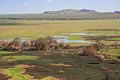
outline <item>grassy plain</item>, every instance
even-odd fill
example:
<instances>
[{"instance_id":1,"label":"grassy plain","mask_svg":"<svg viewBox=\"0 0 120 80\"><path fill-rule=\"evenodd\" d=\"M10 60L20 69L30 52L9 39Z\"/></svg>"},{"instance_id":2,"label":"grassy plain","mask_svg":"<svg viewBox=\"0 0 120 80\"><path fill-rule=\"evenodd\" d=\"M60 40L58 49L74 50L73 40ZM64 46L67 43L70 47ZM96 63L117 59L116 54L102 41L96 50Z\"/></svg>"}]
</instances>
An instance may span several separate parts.
<instances>
[{"instance_id":1,"label":"grassy plain","mask_svg":"<svg viewBox=\"0 0 120 80\"><path fill-rule=\"evenodd\" d=\"M0 38L12 38L16 37L35 38L47 36L56 35L64 35L64 33L71 32L82 32L97 33L114 34L119 35L120 33L120 31L116 31L116 30L120 30L120 20L68 20L58 21L60 20L56 21L52 20L53 21L38 21L28 20L22 21L18 20L10 21L4 21L0 20ZM99 31L95 29L97 29L103 29L105 30L101 30ZM112 30L107 30L109 29L114 29Z\"/></svg>"}]
</instances>

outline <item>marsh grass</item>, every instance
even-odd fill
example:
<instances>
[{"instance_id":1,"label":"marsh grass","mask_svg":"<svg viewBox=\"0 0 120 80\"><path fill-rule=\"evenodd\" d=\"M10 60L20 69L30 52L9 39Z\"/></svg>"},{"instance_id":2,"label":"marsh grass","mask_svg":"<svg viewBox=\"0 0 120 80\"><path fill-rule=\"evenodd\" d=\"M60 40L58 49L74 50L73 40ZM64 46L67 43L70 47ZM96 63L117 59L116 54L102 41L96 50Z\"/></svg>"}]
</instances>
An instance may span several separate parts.
<instances>
[{"instance_id":1,"label":"marsh grass","mask_svg":"<svg viewBox=\"0 0 120 80\"><path fill-rule=\"evenodd\" d=\"M67 55L67 57L63 57L59 55L61 54L45 56L41 55L36 56L36 53L38 52L34 52L33 55L31 51L30 54L16 54L13 52L0 51L0 70L4 70L5 74L6 74L13 77L14 80L32 80L32 76L37 79L41 79L48 76L52 76L60 78L64 78L67 80L104 80L105 76L103 75L99 69L101 65L99 64L92 64L97 62L95 58L94 57L84 56L80 56L73 53L73 55ZM54 35L64 35L64 33L71 32L81 32L100 33L104 33L105 35L110 34L114 34L119 35L120 33L119 31L90 31L87 29L106 29L110 28L111 29L115 28L116 29L120 29L120 20L80 20L74 21L76 20L68 21L70 20L62 21L35 21L29 20L31 21L15 21L15 23L19 24L23 24L21 25L10 25L4 24L6 25L0 25L0 39L20 37L25 38L31 38L35 39L41 37L49 36ZM120 75L120 65L118 64L109 64L110 61L112 61L108 59L105 63L104 65L111 67L113 71L118 71L117 75L119 75ZM51 64L55 64L57 63L61 63L71 65L73 66L69 68L63 67L58 67L49 65ZM111 49L109 50L109 54L115 54L115 53L119 54L119 50ZM28 67L30 68L18 66L22 64L32 66L30 65L34 65L34 67ZM104 41L104 43L106 43L108 44L112 42L108 41ZM71 37L71 39L78 39L78 37ZM25 74L21 73L25 70L23 69L25 68L26 71ZM72 45L78 45L78 43L74 44ZM87 45L83 44L81 44L85 46Z\"/></svg>"},{"instance_id":2,"label":"marsh grass","mask_svg":"<svg viewBox=\"0 0 120 80\"><path fill-rule=\"evenodd\" d=\"M87 80L85 79L94 80L104 80L104 76L105 77L99 69L101 65L99 64L93 64L98 62L96 60L94 57L90 56L80 56L76 54L70 54L65 57L59 56L62 54L45 55L39 52L40 53L33 52L17 54L2 51L1 53L0 51L0 55L2 58L0 60L0 66L2 71L3 69L6 75L13 77L14 80L18 79L21 80L34 80L30 78L40 79L45 78L49 79L48 76L51 76L57 78L69 80ZM111 67L114 70L119 72L120 69L118 64L109 64L108 60L107 62L106 60L104 65ZM71 67L59 66L55 66L50 64L57 64L59 63L68 65L72 65ZM11 58L12 56L11 61L6 60L10 57L8 57L8 54ZM25 69L25 73L24 74L22 73ZM23 65L31 66L29 67L27 67ZM38 58L36 60L36 56L40 58ZM24 66L19 66L22 65ZM3 54L4 53L6 54ZM40 55L37 55L38 54ZM119 73L118 74L119 76Z\"/></svg>"},{"instance_id":3,"label":"marsh grass","mask_svg":"<svg viewBox=\"0 0 120 80\"><path fill-rule=\"evenodd\" d=\"M99 32L97 31L90 31L87 29L107 29L107 28L111 29L116 28L114 29L119 29L120 25L120 23L119 25L120 20L73 20L69 21L71 20L59 21L61 20L55 21L37 21L29 20L31 21L27 20L29 21L25 20L27 21L22 20L24 21L15 21L15 23L20 24L24 24L22 25L8 25L6 26L0 25L0 38L8 38L21 37L25 38L23 37L30 38L37 38L41 36L45 36L58 35L63 35L64 33L71 32L84 32L97 33ZM120 33L119 31L100 31L99 33L110 34L108 33L112 34L116 34L116 35ZM13 23L12 20L11 23ZM10 24L10 21L9 22ZM26 25L27 24L29 25Z\"/></svg>"}]
</instances>

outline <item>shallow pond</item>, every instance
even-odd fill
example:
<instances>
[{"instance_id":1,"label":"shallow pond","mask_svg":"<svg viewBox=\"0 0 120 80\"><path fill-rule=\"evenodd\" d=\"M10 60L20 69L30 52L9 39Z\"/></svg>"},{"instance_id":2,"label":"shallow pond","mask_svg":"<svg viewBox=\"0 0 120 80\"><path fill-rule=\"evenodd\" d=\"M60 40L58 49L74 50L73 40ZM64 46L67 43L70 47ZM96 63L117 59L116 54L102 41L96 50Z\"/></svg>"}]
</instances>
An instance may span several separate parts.
<instances>
[{"instance_id":1,"label":"shallow pond","mask_svg":"<svg viewBox=\"0 0 120 80\"><path fill-rule=\"evenodd\" d=\"M95 43L87 40L70 40L69 41L68 36L53 36L57 41L57 42L61 43L59 42L70 43L88 43L86 44Z\"/></svg>"},{"instance_id":2,"label":"shallow pond","mask_svg":"<svg viewBox=\"0 0 120 80\"><path fill-rule=\"evenodd\" d=\"M98 34L93 34L80 32L78 33L75 32L71 33L65 33L65 35L69 35L76 36L96 36Z\"/></svg>"}]
</instances>

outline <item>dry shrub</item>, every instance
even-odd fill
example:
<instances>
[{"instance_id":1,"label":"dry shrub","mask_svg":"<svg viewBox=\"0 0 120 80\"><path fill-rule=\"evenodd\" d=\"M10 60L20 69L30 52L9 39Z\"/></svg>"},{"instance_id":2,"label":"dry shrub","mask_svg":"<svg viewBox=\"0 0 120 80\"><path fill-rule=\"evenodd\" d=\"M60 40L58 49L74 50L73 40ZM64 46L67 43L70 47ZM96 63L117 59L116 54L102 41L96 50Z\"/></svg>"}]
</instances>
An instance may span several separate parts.
<instances>
[{"instance_id":1,"label":"dry shrub","mask_svg":"<svg viewBox=\"0 0 120 80\"><path fill-rule=\"evenodd\" d=\"M44 39L42 38L38 38L35 42L35 46L37 50L41 50L41 47L42 49Z\"/></svg>"},{"instance_id":2,"label":"dry shrub","mask_svg":"<svg viewBox=\"0 0 120 80\"><path fill-rule=\"evenodd\" d=\"M40 38L35 41L35 45L37 49L38 50L42 50L46 51L50 49L57 49L58 44L56 40L52 37L48 37L46 38Z\"/></svg>"},{"instance_id":3,"label":"dry shrub","mask_svg":"<svg viewBox=\"0 0 120 80\"><path fill-rule=\"evenodd\" d=\"M91 45L93 45L93 46L96 50L97 51L101 51L99 50L104 49L105 45L100 41L102 40L96 40L96 43Z\"/></svg>"},{"instance_id":4,"label":"dry shrub","mask_svg":"<svg viewBox=\"0 0 120 80\"><path fill-rule=\"evenodd\" d=\"M58 47L58 42L52 37L49 37L45 38L45 40L47 44L47 46L48 44L50 49L54 49Z\"/></svg>"},{"instance_id":5,"label":"dry shrub","mask_svg":"<svg viewBox=\"0 0 120 80\"><path fill-rule=\"evenodd\" d=\"M8 45L8 42L4 41L0 41L0 48L1 48L6 45Z\"/></svg>"},{"instance_id":6,"label":"dry shrub","mask_svg":"<svg viewBox=\"0 0 120 80\"><path fill-rule=\"evenodd\" d=\"M85 47L83 50L83 54L81 55L86 56L95 55L96 53L96 49L94 47L90 45L90 46Z\"/></svg>"},{"instance_id":7,"label":"dry shrub","mask_svg":"<svg viewBox=\"0 0 120 80\"><path fill-rule=\"evenodd\" d=\"M71 48L70 44L66 44L64 47L64 49L71 49L72 47Z\"/></svg>"},{"instance_id":8,"label":"dry shrub","mask_svg":"<svg viewBox=\"0 0 120 80\"><path fill-rule=\"evenodd\" d=\"M26 40L28 41L24 41L22 45L24 46L22 47L31 47L31 40Z\"/></svg>"},{"instance_id":9,"label":"dry shrub","mask_svg":"<svg viewBox=\"0 0 120 80\"><path fill-rule=\"evenodd\" d=\"M0 48L3 46L4 42L5 41L0 41Z\"/></svg>"},{"instance_id":10,"label":"dry shrub","mask_svg":"<svg viewBox=\"0 0 120 80\"><path fill-rule=\"evenodd\" d=\"M66 47L65 46L65 44L66 43L63 42L59 43L59 47L62 48Z\"/></svg>"},{"instance_id":11,"label":"dry shrub","mask_svg":"<svg viewBox=\"0 0 120 80\"><path fill-rule=\"evenodd\" d=\"M22 46L22 50L23 50L27 51L25 50L29 51L27 50L33 51L31 50L36 50L35 43L35 41L33 40L27 40L23 42Z\"/></svg>"},{"instance_id":12,"label":"dry shrub","mask_svg":"<svg viewBox=\"0 0 120 80\"><path fill-rule=\"evenodd\" d=\"M19 50L22 48L22 43L21 45L20 40L21 39L17 38L15 39L11 42L10 42L6 48L6 50L18 51Z\"/></svg>"},{"instance_id":13,"label":"dry shrub","mask_svg":"<svg viewBox=\"0 0 120 80\"><path fill-rule=\"evenodd\" d=\"M70 45L63 43L59 43L52 37L47 37L45 38L39 38L35 40L31 40L21 41L21 39L17 38L15 39L5 46L3 45L7 44L4 42L0 42L0 46L0 50L4 50L3 49L5 50L16 51L23 50L21 51L26 50L41 50L45 51L52 50L57 50L59 48L63 48L61 49L66 48L70 48ZM4 46L2 49L1 48L3 46Z\"/></svg>"}]
</instances>

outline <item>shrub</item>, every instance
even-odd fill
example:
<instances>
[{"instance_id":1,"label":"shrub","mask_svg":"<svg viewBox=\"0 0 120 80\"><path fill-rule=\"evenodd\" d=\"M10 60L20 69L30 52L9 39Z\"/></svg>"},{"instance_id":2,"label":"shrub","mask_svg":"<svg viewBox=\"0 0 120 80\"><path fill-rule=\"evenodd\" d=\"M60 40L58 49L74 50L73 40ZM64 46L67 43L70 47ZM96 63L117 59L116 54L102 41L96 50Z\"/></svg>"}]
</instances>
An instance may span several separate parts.
<instances>
[{"instance_id":1,"label":"shrub","mask_svg":"<svg viewBox=\"0 0 120 80\"><path fill-rule=\"evenodd\" d=\"M97 51L98 51L102 49L104 49L105 45L100 41L102 40L96 40L96 43L94 44L92 44L96 50Z\"/></svg>"},{"instance_id":2,"label":"shrub","mask_svg":"<svg viewBox=\"0 0 120 80\"><path fill-rule=\"evenodd\" d=\"M64 49L70 49L71 48L70 44L66 44L64 47Z\"/></svg>"},{"instance_id":3,"label":"shrub","mask_svg":"<svg viewBox=\"0 0 120 80\"><path fill-rule=\"evenodd\" d=\"M48 37L44 38L40 38L35 41L35 45L37 49L38 50L42 50L46 51L50 49L57 49L58 48L58 44L56 40L52 37Z\"/></svg>"},{"instance_id":4,"label":"shrub","mask_svg":"<svg viewBox=\"0 0 120 80\"><path fill-rule=\"evenodd\" d=\"M96 49L92 46L91 45L86 47L83 49L83 54L81 55L85 56L94 55L96 54Z\"/></svg>"},{"instance_id":5,"label":"shrub","mask_svg":"<svg viewBox=\"0 0 120 80\"><path fill-rule=\"evenodd\" d=\"M21 43L19 38L14 39L12 42L10 42L6 48L8 50L17 51L21 49L22 47Z\"/></svg>"}]
</instances>

